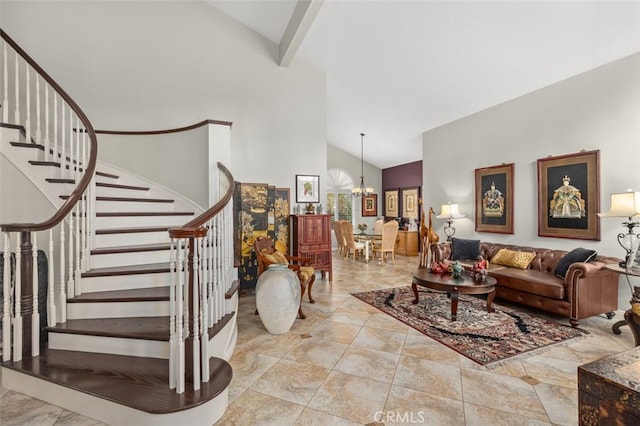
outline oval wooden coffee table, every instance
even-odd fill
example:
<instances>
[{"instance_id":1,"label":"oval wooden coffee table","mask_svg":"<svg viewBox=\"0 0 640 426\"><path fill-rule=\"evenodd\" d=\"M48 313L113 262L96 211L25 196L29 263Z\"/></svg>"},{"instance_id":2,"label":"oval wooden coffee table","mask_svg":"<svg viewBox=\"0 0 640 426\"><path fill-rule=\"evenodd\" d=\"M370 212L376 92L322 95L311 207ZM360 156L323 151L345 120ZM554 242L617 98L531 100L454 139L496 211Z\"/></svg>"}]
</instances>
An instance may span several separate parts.
<instances>
[{"instance_id":1,"label":"oval wooden coffee table","mask_svg":"<svg viewBox=\"0 0 640 426\"><path fill-rule=\"evenodd\" d=\"M495 295L495 286L497 282L495 278L487 276L486 281L480 282L473 280L466 270L460 278L454 278L451 273L443 273L439 274L431 272L429 268L420 268L412 273L412 287L415 297L413 304L418 304L419 300L417 285L432 289L446 292L451 301L451 321L457 321L457 313L458 299L460 294L487 294L487 312L492 313L494 310L492 305Z\"/></svg>"}]
</instances>

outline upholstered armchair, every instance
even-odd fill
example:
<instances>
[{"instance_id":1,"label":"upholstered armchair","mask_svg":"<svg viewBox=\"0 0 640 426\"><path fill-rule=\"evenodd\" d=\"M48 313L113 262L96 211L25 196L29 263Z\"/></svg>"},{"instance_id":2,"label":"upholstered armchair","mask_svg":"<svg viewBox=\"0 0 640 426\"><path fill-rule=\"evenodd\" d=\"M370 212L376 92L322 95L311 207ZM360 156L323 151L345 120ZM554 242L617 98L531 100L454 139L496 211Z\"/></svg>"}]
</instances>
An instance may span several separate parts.
<instances>
[{"instance_id":1,"label":"upholstered armchair","mask_svg":"<svg viewBox=\"0 0 640 426\"><path fill-rule=\"evenodd\" d=\"M395 256L394 258L396 242L399 226L398 222L395 219L385 223L382 228L382 236L380 242L376 244L374 244L373 248L374 258L376 253L380 253L380 259L381 263L385 263L384 262L385 255L391 254L392 263L395 263Z\"/></svg>"},{"instance_id":2,"label":"upholstered armchair","mask_svg":"<svg viewBox=\"0 0 640 426\"><path fill-rule=\"evenodd\" d=\"M304 257L290 256L275 249L273 239L266 237L259 237L254 244L254 250L258 263L258 270L259 274L265 271L269 265L277 263L286 265L296 273L300 282L301 290L301 300L298 312L300 318L305 320L306 316L302 311L302 299L308 287L308 298L310 303L315 303L311 293L312 287L315 280L315 269L309 265L311 259Z\"/></svg>"}]
</instances>

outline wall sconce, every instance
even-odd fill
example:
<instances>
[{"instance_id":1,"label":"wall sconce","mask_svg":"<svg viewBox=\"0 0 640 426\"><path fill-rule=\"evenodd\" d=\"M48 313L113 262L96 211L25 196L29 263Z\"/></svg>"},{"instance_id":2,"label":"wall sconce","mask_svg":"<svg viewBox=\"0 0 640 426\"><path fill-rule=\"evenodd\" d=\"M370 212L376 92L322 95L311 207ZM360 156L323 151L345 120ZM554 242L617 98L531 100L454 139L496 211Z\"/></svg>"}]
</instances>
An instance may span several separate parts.
<instances>
[{"instance_id":1,"label":"wall sconce","mask_svg":"<svg viewBox=\"0 0 640 426\"><path fill-rule=\"evenodd\" d=\"M632 220L633 217L640 215L640 192L635 192L630 191L622 193L611 193L611 206L609 212L597 213L601 217L623 217L628 218L628 222L623 222L622 225L628 228L627 234L622 232L617 235L617 239L619 244L626 252L624 264L620 264L621 267L630 267L633 260L633 255L637 249L640 236L632 231L635 227L640 225L640 222Z\"/></svg>"},{"instance_id":2,"label":"wall sconce","mask_svg":"<svg viewBox=\"0 0 640 426\"><path fill-rule=\"evenodd\" d=\"M441 204L441 213L435 217L442 219L447 219L447 224L444 229L444 232L447 237L447 241L451 241L451 239L455 233L455 229L452 225L454 219L462 218L466 216L460 213L458 204L452 204L450 201L446 204Z\"/></svg>"}]
</instances>

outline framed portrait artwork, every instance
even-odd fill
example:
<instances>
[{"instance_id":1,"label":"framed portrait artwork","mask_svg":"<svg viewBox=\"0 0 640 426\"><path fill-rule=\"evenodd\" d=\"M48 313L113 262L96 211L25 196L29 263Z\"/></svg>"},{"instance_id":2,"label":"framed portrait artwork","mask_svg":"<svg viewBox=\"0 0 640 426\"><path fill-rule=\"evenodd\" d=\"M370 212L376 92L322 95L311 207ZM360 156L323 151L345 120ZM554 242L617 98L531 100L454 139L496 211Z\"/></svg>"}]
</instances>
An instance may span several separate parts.
<instances>
[{"instance_id":1,"label":"framed portrait artwork","mask_svg":"<svg viewBox=\"0 0 640 426\"><path fill-rule=\"evenodd\" d=\"M362 197L362 209L361 214L363 217L372 216L377 216L377 194L373 194Z\"/></svg>"},{"instance_id":2,"label":"framed portrait artwork","mask_svg":"<svg viewBox=\"0 0 640 426\"><path fill-rule=\"evenodd\" d=\"M385 190L385 217L398 217L398 196L399 190Z\"/></svg>"},{"instance_id":3,"label":"framed portrait artwork","mask_svg":"<svg viewBox=\"0 0 640 426\"><path fill-rule=\"evenodd\" d=\"M553 157L548 157L537 160L538 185L538 236L594 240L600 240L600 223L597 214L599 210L599 150L594 150Z\"/></svg>"},{"instance_id":4,"label":"framed portrait artwork","mask_svg":"<svg viewBox=\"0 0 640 426\"><path fill-rule=\"evenodd\" d=\"M514 163L510 163L490 167L475 169L475 230L478 232L488 232L510 234L514 234L514 211L513 207L514 169Z\"/></svg>"},{"instance_id":5,"label":"framed portrait artwork","mask_svg":"<svg viewBox=\"0 0 640 426\"><path fill-rule=\"evenodd\" d=\"M319 175L296 175L296 203L317 203L320 201L319 180Z\"/></svg>"},{"instance_id":6,"label":"framed portrait artwork","mask_svg":"<svg viewBox=\"0 0 640 426\"><path fill-rule=\"evenodd\" d=\"M418 188L408 188L402 190L402 217L412 219L410 218L417 219L418 217L418 196L419 198Z\"/></svg>"}]
</instances>

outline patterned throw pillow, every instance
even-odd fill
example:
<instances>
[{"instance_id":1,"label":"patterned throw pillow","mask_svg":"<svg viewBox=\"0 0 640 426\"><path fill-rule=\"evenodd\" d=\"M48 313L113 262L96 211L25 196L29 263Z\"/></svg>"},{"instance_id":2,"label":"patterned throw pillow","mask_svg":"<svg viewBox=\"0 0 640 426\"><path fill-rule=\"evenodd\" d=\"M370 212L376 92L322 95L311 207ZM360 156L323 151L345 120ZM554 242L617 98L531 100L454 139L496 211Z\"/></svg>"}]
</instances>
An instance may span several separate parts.
<instances>
[{"instance_id":1,"label":"patterned throw pillow","mask_svg":"<svg viewBox=\"0 0 640 426\"><path fill-rule=\"evenodd\" d=\"M532 261L537 254L529 252L516 251L505 249L500 249L496 254L491 260L491 263L506 266L522 269L527 269Z\"/></svg>"}]
</instances>

